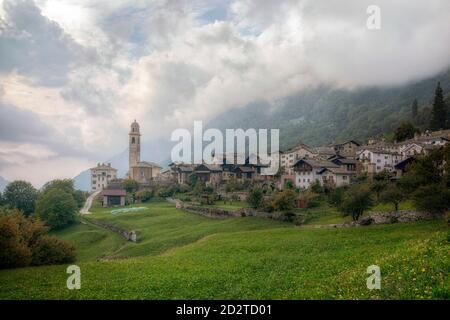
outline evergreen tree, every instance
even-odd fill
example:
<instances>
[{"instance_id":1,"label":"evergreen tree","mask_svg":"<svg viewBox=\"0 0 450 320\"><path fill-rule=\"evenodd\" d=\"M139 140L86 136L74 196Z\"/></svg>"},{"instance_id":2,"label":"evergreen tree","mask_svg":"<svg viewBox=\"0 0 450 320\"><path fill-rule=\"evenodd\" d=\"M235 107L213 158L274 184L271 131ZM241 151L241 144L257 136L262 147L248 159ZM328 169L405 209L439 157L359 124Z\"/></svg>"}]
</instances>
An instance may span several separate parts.
<instances>
[{"instance_id":1,"label":"evergreen tree","mask_svg":"<svg viewBox=\"0 0 450 320\"><path fill-rule=\"evenodd\" d=\"M412 116L413 120L416 120L418 116L418 104L417 99L414 99L412 106Z\"/></svg>"},{"instance_id":2,"label":"evergreen tree","mask_svg":"<svg viewBox=\"0 0 450 320\"><path fill-rule=\"evenodd\" d=\"M445 129L446 125L447 113L446 106L444 102L443 91L440 85L439 81L436 90L432 109L431 114L430 129L435 130Z\"/></svg>"}]
</instances>

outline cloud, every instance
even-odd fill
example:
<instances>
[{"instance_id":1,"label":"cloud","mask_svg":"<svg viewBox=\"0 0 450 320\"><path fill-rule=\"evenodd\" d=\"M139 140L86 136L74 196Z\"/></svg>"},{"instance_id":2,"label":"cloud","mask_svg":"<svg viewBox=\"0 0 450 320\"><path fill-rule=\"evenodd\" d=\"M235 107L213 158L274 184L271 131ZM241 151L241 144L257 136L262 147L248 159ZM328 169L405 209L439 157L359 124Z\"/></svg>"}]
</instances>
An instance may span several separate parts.
<instances>
[{"instance_id":1,"label":"cloud","mask_svg":"<svg viewBox=\"0 0 450 320\"><path fill-rule=\"evenodd\" d=\"M56 86L64 84L71 69L83 63L95 61L95 52L84 48L71 39L58 24L43 16L39 8L30 0L19 0L15 1L5 0L3 4L4 18L0 20L0 54L2 58L0 62L0 72L7 73L15 70L20 74L30 76L29 80L34 81L41 85Z\"/></svg>"},{"instance_id":2,"label":"cloud","mask_svg":"<svg viewBox=\"0 0 450 320\"><path fill-rule=\"evenodd\" d=\"M167 141L173 128L192 126L193 120L208 120L232 108L245 106L256 101L264 101L275 106L278 100L307 88L324 84L344 88L372 86L392 86L427 77L450 66L450 22L448 15L450 4L447 0L433 0L421 2L379 0L382 21L381 30L375 31L366 29L366 8L373 1L363 0L328 1L320 0L243 0L215 1L197 0L112 1L54 0L21 1L0 0L0 115L3 126L0 130L0 141L45 146L57 155L48 157L55 166L64 166L57 158L68 159L81 164L88 160L95 163L106 159L126 148L129 125L134 118L140 120L145 140ZM12 135L11 120L16 128L16 133ZM37 175L24 166L30 176ZM20 172L18 165L12 172Z\"/></svg>"}]
</instances>

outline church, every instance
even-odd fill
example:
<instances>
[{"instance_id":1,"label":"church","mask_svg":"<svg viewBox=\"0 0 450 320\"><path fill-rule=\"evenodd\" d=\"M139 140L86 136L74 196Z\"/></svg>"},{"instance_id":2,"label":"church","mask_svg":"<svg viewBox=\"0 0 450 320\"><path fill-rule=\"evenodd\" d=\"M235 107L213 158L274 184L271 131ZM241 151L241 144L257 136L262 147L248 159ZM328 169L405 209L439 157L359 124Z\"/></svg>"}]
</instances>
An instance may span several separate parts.
<instances>
[{"instance_id":1,"label":"church","mask_svg":"<svg viewBox=\"0 0 450 320\"><path fill-rule=\"evenodd\" d=\"M157 164L152 162L146 161L141 161L140 156L141 152L141 137L139 124L135 120L131 125L129 136L129 163L128 178L135 180L142 185L150 184L150 182L160 175L162 168Z\"/></svg>"}]
</instances>

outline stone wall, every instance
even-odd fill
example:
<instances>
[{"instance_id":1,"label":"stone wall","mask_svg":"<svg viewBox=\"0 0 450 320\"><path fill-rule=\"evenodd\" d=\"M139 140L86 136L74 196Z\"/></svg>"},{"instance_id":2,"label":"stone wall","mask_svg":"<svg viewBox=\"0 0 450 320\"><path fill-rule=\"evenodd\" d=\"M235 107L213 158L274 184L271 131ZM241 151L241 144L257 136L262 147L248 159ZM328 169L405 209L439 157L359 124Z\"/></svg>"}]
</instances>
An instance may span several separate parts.
<instances>
[{"instance_id":1,"label":"stone wall","mask_svg":"<svg viewBox=\"0 0 450 320\"><path fill-rule=\"evenodd\" d=\"M218 208L208 207L199 206L191 203L187 203L180 200L179 199L167 198L167 202L168 201L176 205L176 209L182 209L189 212L194 213L213 218L217 218L222 219L227 218L240 217L253 216L273 219L276 220L283 220L283 216L276 212L270 213L260 211L250 208L244 208L233 211Z\"/></svg>"},{"instance_id":2,"label":"stone wall","mask_svg":"<svg viewBox=\"0 0 450 320\"><path fill-rule=\"evenodd\" d=\"M358 220L358 224L362 225L375 224L385 224L401 222L406 222L422 220L430 220L437 219L443 216L439 214L434 214L430 212L423 211L401 210L402 211L380 212L370 212L368 216L362 217Z\"/></svg>"},{"instance_id":3,"label":"stone wall","mask_svg":"<svg viewBox=\"0 0 450 320\"><path fill-rule=\"evenodd\" d=\"M136 242L137 242L137 235L135 231L127 231L120 228L107 223L96 220L90 219L86 219L88 222L93 224L104 229L110 230L111 231L120 235L129 241Z\"/></svg>"}]
</instances>

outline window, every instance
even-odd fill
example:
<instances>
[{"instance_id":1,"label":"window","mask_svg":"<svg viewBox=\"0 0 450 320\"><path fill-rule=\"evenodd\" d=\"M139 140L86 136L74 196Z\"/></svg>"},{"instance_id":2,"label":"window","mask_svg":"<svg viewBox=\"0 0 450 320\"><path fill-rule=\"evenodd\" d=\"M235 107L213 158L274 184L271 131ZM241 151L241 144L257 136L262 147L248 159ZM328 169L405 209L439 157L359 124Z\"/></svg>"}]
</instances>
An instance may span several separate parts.
<instances>
[{"instance_id":1,"label":"window","mask_svg":"<svg viewBox=\"0 0 450 320\"><path fill-rule=\"evenodd\" d=\"M135 144L135 137L132 137L132 142L131 140L132 144Z\"/></svg>"},{"instance_id":2,"label":"window","mask_svg":"<svg viewBox=\"0 0 450 320\"><path fill-rule=\"evenodd\" d=\"M347 176L344 175L342 178L344 179L342 180L347 180Z\"/></svg>"}]
</instances>

